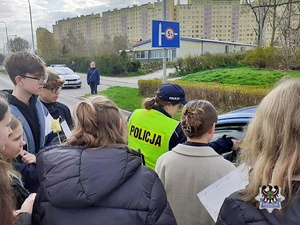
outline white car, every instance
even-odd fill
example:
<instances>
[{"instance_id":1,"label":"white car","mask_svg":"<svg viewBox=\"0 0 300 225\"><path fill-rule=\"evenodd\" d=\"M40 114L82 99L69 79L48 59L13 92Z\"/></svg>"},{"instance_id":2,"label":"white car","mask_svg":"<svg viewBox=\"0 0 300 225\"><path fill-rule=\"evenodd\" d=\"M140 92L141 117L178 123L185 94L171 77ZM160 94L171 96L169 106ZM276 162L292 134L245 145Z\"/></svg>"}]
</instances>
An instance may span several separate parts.
<instances>
[{"instance_id":1,"label":"white car","mask_svg":"<svg viewBox=\"0 0 300 225\"><path fill-rule=\"evenodd\" d=\"M64 87L72 87L81 88L82 81L81 80L80 76L78 75L72 70L64 64L52 64L51 66L47 67L55 72L59 75L61 79L65 80Z\"/></svg>"}]
</instances>

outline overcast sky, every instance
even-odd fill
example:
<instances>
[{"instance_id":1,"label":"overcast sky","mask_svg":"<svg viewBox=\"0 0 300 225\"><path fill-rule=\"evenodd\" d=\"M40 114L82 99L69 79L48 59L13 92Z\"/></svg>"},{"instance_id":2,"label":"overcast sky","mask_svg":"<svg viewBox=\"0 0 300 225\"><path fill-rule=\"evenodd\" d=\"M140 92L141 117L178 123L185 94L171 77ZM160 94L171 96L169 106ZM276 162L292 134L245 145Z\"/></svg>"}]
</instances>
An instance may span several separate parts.
<instances>
[{"instance_id":1,"label":"overcast sky","mask_svg":"<svg viewBox=\"0 0 300 225\"><path fill-rule=\"evenodd\" d=\"M117 8L119 9L136 4L139 5L150 2L152 3L158 0L84 0L30 0L31 6L35 45L36 45L35 30L39 27L47 28L49 31L53 32L52 27L55 23L55 21L61 20L68 17L74 17L82 15L88 15L94 13L99 13ZM2 48L3 40L6 42L6 34L4 21L6 23L9 39L16 35L27 40L32 43L31 35L30 18L28 0L0 0L0 24L0 49ZM187 1L180 1L182 3Z\"/></svg>"}]
</instances>

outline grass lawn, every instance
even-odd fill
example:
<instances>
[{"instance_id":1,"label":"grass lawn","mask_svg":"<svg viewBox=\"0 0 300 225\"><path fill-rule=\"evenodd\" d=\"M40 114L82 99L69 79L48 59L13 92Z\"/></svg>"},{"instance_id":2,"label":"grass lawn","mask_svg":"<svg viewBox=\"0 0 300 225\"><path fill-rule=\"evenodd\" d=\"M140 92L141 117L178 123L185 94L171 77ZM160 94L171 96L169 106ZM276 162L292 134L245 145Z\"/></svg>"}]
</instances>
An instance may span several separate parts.
<instances>
[{"instance_id":1,"label":"grass lawn","mask_svg":"<svg viewBox=\"0 0 300 225\"><path fill-rule=\"evenodd\" d=\"M132 111L136 109L141 108L143 97L139 96L138 93L138 88L121 87L117 86L116 87L112 87L106 90L97 93L99 94L107 96L109 98L117 104L119 108L130 111Z\"/></svg>"},{"instance_id":2,"label":"grass lawn","mask_svg":"<svg viewBox=\"0 0 300 225\"><path fill-rule=\"evenodd\" d=\"M6 70L4 69L0 69L0 73L7 74Z\"/></svg>"},{"instance_id":3,"label":"grass lawn","mask_svg":"<svg viewBox=\"0 0 300 225\"><path fill-rule=\"evenodd\" d=\"M118 87L112 87L106 90L97 93L102 95L106 96L117 104L120 109L126 110L131 112L137 109L141 108L142 102L144 98L138 95L138 88L121 87L117 86ZM174 116L174 120L175 119L179 120L181 115L181 110Z\"/></svg>"},{"instance_id":4,"label":"grass lawn","mask_svg":"<svg viewBox=\"0 0 300 225\"><path fill-rule=\"evenodd\" d=\"M247 67L239 67L235 68L230 68L210 70L193 74L188 75L180 79L183 81L194 82L214 82L226 84L253 85L256 85L265 87L268 86L273 86L282 76L300 77L300 71L280 71L259 69ZM131 112L137 109L141 108L142 101L144 97L138 96L138 88L120 87L113 87L103 91L99 92L99 94L105 95L115 102L118 106L120 108ZM179 120L181 113L181 109L173 118Z\"/></svg>"},{"instance_id":5,"label":"grass lawn","mask_svg":"<svg viewBox=\"0 0 300 225\"><path fill-rule=\"evenodd\" d=\"M272 70L260 69L248 67L239 67L235 68L224 68L204 71L188 75L180 79L183 81L198 82L212 82L224 84L231 84L248 85L269 86L273 86L282 76L300 77L300 71L284 71Z\"/></svg>"}]
</instances>

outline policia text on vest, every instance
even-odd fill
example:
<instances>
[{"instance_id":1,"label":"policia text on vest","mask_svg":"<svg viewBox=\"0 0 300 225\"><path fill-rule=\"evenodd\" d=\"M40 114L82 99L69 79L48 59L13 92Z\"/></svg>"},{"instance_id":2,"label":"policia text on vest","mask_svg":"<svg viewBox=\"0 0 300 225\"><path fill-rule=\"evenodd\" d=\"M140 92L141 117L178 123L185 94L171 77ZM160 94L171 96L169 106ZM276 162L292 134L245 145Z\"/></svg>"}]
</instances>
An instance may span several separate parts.
<instances>
[{"instance_id":1,"label":"policia text on vest","mask_svg":"<svg viewBox=\"0 0 300 225\"><path fill-rule=\"evenodd\" d=\"M162 139L163 141L163 136L152 131L147 130L143 128L132 125L131 125L130 129L130 133L129 135L146 143L156 147L161 147Z\"/></svg>"},{"instance_id":2,"label":"policia text on vest","mask_svg":"<svg viewBox=\"0 0 300 225\"><path fill-rule=\"evenodd\" d=\"M138 150L139 149L144 156L146 165L150 168L154 169L158 157L169 150L169 142L171 137L179 122L173 119L166 116L162 113L156 110L136 109L132 114L128 122L128 146L134 150Z\"/></svg>"}]
</instances>

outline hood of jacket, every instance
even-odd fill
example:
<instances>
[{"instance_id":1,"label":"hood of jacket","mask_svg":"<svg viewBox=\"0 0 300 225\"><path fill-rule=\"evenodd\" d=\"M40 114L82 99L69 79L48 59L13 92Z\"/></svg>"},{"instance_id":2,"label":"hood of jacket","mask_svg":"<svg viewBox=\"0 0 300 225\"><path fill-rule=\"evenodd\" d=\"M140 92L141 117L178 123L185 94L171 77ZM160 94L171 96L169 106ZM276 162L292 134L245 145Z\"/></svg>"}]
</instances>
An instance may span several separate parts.
<instances>
[{"instance_id":1,"label":"hood of jacket","mask_svg":"<svg viewBox=\"0 0 300 225\"><path fill-rule=\"evenodd\" d=\"M79 147L64 145L52 146L39 153L37 159L37 170L40 178L41 188L45 189L46 196L51 204L56 207L69 208L78 208L90 206L98 206L105 197L118 188L132 176L141 165L141 160L139 156L128 151L127 147L112 146L101 148L86 149Z\"/></svg>"}]
</instances>

